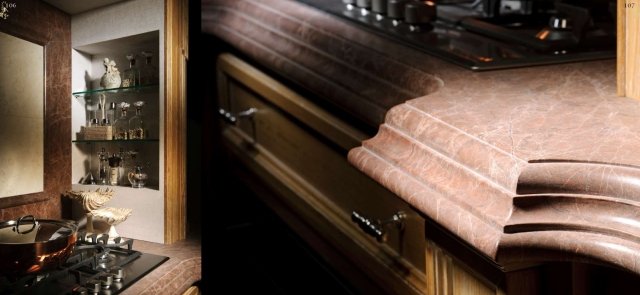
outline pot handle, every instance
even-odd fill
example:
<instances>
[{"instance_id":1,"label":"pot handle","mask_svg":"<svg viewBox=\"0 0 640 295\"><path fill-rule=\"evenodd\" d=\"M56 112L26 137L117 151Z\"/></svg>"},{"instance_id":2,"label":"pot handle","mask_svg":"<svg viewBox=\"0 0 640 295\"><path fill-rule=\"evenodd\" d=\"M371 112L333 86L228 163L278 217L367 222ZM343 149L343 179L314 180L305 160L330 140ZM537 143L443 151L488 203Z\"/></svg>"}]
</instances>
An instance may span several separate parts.
<instances>
[{"instance_id":1,"label":"pot handle","mask_svg":"<svg viewBox=\"0 0 640 295\"><path fill-rule=\"evenodd\" d=\"M17 218L16 224L12 230L19 234L27 234L31 232L35 229L38 224L38 223L33 215L25 215L27 216L23 216L18 219ZM19 227L23 221L23 220L28 221L27 219L30 219L32 222L33 226L29 229L26 231L21 232Z\"/></svg>"}]
</instances>

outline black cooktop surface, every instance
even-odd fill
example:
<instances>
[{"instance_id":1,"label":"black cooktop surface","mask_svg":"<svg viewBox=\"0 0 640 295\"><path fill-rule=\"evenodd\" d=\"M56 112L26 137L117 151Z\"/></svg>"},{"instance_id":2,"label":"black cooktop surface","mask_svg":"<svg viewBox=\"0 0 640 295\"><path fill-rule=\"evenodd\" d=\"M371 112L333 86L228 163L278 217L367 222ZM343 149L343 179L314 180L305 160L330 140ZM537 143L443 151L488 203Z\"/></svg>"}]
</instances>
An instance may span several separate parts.
<instances>
[{"instance_id":1,"label":"black cooktop surface","mask_svg":"<svg viewBox=\"0 0 640 295\"><path fill-rule=\"evenodd\" d=\"M376 13L369 9L343 3L343 0L297 0L353 22L366 29L385 36L392 42L412 47L437 57L475 71L498 69L602 59L615 58L615 35L609 31L603 36L600 30L594 33L581 34L588 37L597 36L597 40L590 42L585 38L578 44L563 43L556 40L545 42L539 32L543 31L548 22L548 16L519 16L484 18L477 13L469 13L455 4L437 5L437 19L427 24L411 25L400 19L395 19ZM530 23L507 21L514 18L520 20L534 20ZM533 28L528 24L536 24ZM550 36L555 38L558 34ZM564 29L563 34L568 34Z\"/></svg>"},{"instance_id":2,"label":"black cooktop surface","mask_svg":"<svg viewBox=\"0 0 640 295\"><path fill-rule=\"evenodd\" d=\"M0 294L50 294L54 295L81 294L91 295L96 294L112 295L119 294L157 267L169 259L168 257L145 253L133 250L133 240L116 239L116 243L107 244L108 236L104 235L99 238L95 235L86 239L80 234L81 239L77 242L70 258L56 270L36 275L29 275L19 278L12 278L0 277Z\"/></svg>"}]
</instances>

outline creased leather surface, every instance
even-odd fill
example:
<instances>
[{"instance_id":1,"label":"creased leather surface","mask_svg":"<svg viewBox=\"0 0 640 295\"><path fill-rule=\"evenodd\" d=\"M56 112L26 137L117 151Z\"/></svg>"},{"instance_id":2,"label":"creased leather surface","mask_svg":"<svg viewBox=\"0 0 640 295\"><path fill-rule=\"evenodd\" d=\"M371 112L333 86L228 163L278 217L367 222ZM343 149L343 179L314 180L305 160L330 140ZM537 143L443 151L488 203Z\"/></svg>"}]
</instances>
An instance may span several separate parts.
<instances>
[{"instance_id":1,"label":"creased leather surface","mask_svg":"<svg viewBox=\"0 0 640 295\"><path fill-rule=\"evenodd\" d=\"M640 152L640 101L615 96L615 61L598 61L475 73L394 43L347 22L297 2L280 0L248 1L203 0L203 32L217 36L256 60L374 126L380 125L378 134L350 152L349 162L487 256L506 267L534 261L571 260L605 263L640 273Z\"/></svg>"}]
</instances>

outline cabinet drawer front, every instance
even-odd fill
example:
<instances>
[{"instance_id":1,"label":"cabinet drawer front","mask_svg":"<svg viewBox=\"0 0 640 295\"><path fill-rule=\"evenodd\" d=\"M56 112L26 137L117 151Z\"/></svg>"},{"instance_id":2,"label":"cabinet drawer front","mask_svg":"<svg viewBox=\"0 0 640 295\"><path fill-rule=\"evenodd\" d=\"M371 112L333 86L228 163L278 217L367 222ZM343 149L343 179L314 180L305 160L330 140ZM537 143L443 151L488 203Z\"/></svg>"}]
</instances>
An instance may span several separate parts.
<instances>
[{"instance_id":1,"label":"cabinet drawer front","mask_svg":"<svg viewBox=\"0 0 640 295\"><path fill-rule=\"evenodd\" d=\"M424 273L425 257L424 220L399 198L372 180L349 164L346 157L348 149L358 144L364 137L343 123L323 110L314 106L307 100L287 91L272 93L265 91L257 92L266 84L281 90L282 85L267 77L254 76L261 73L251 73L254 77L235 74L226 68L234 66L226 64L222 59L220 87L220 105L230 113L237 114L254 107L256 111L251 119L238 118L236 124L228 125L228 131L241 134L244 144L236 145L246 155L255 158L257 153L261 153L282 165L303 185L314 191L314 195L318 200L334 210L340 221L335 223L347 224L358 236L354 238L374 246L389 264L404 263L420 273ZM403 231L393 226L386 226L387 236L385 243L379 243L367 235L350 221L353 210L368 218L384 220L388 219L401 210L406 214Z\"/></svg>"}]
</instances>

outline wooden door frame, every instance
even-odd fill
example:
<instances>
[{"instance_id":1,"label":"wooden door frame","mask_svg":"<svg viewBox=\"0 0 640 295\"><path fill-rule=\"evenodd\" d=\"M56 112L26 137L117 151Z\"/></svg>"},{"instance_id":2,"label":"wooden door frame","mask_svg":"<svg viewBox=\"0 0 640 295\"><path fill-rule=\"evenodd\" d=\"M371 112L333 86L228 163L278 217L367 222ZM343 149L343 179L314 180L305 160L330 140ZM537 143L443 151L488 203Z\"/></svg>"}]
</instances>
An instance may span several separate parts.
<instances>
[{"instance_id":1,"label":"wooden door frame","mask_svg":"<svg viewBox=\"0 0 640 295\"><path fill-rule=\"evenodd\" d=\"M187 130L186 109L186 65L188 58L188 0L165 0L165 30L164 34L165 40L165 80L164 139L164 176L165 181L164 185L165 205L164 219L165 243L169 244L186 238L186 139Z\"/></svg>"}]
</instances>

